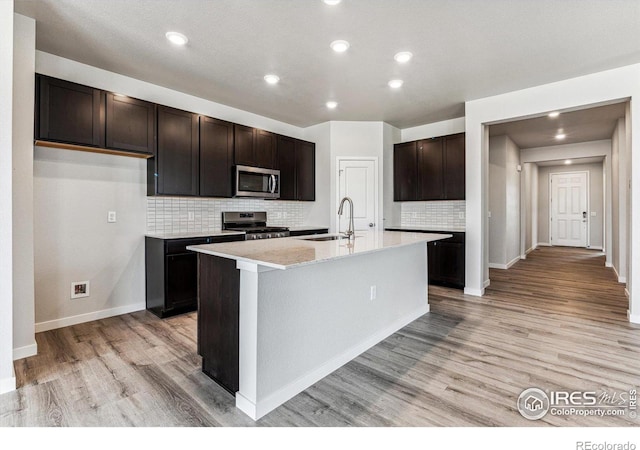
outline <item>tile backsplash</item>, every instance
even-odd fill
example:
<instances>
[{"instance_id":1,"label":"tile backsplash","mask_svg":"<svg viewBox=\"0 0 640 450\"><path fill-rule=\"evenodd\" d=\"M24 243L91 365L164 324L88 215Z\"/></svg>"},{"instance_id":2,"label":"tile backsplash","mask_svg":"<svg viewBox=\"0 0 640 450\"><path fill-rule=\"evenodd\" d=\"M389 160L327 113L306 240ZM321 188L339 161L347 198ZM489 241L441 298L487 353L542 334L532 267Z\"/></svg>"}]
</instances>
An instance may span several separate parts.
<instances>
[{"instance_id":1,"label":"tile backsplash","mask_svg":"<svg viewBox=\"0 0 640 450\"><path fill-rule=\"evenodd\" d=\"M309 206L305 202L265 200L261 199L225 199L181 197L147 197L147 232L156 233L214 232L221 229L221 212L226 211L267 211L268 224L275 226L299 226L303 225Z\"/></svg>"},{"instance_id":2,"label":"tile backsplash","mask_svg":"<svg viewBox=\"0 0 640 450\"><path fill-rule=\"evenodd\" d=\"M423 227L432 228L436 230L461 231L465 231L465 200L461 201L440 201L418 202L403 202L401 206L401 226L412 227Z\"/></svg>"}]
</instances>

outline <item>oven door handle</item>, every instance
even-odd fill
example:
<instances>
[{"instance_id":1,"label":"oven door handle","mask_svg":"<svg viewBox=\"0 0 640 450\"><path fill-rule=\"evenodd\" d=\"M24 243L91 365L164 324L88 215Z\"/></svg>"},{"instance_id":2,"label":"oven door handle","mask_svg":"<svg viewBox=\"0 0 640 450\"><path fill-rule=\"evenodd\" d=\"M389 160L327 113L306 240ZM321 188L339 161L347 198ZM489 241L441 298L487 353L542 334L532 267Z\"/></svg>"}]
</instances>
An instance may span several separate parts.
<instances>
[{"instance_id":1,"label":"oven door handle","mask_svg":"<svg viewBox=\"0 0 640 450\"><path fill-rule=\"evenodd\" d=\"M269 190L271 194L275 193L276 187L276 176L271 174L269 184Z\"/></svg>"},{"instance_id":2,"label":"oven door handle","mask_svg":"<svg viewBox=\"0 0 640 450\"><path fill-rule=\"evenodd\" d=\"M268 179L268 186L267 190L270 192L272 192L272 185L273 177L271 174Z\"/></svg>"}]
</instances>

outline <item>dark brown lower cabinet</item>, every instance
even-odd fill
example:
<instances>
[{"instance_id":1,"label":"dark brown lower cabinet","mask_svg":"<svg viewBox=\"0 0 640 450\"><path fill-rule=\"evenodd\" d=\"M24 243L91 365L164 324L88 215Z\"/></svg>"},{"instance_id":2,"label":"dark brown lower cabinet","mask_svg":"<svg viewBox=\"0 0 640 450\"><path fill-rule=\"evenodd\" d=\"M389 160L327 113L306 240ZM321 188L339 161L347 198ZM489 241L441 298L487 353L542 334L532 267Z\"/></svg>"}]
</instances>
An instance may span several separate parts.
<instances>
[{"instance_id":1,"label":"dark brown lower cabinet","mask_svg":"<svg viewBox=\"0 0 640 450\"><path fill-rule=\"evenodd\" d=\"M440 234L450 234L453 236L447 239L429 242L427 245L428 253L428 280L429 284L464 289L465 281L465 232L456 232L421 230L412 229L409 231L418 232ZM410 230L399 228L386 228L386 231L408 231Z\"/></svg>"},{"instance_id":2,"label":"dark brown lower cabinet","mask_svg":"<svg viewBox=\"0 0 640 450\"><path fill-rule=\"evenodd\" d=\"M182 239L164 239L145 237L146 288L146 307L149 311L162 318L197 310L198 280L197 254L186 249L187 246L239 240L244 240L243 234L238 236L192 238Z\"/></svg>"}]
</instances>

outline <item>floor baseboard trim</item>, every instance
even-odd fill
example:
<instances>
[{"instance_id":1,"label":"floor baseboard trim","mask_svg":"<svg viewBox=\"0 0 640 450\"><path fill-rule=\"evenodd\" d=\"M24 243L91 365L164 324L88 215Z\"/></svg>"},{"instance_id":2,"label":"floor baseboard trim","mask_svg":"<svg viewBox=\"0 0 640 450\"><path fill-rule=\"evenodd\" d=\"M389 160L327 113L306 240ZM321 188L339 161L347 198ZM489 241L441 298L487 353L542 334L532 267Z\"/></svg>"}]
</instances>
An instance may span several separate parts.
<instances>
[{"instance_id":1,"label":"floor baseboard trim","mask_svg":"<svg viewBox=\"0 0 640 450\"><path fill-rule=\"evenodd\" d=\"M484 288L482 289L477 289L469 288L465 287L463 292L464 292L465 295L469 295L478 297L482 297L484 294Z\"/></svg>"},{"instance_id":2,"label":"floor baseboard trim","mask_svg":"<svg viewBox=\"0 0 640 450\"><path fill-rule=\"evenodd\" d=\"M625 294L628 299L630 297L630 293L626 287L625 290Z\"/></svg>"},{"instance_id":3,"label":"floor baseboard trim","mask_svg":"<svg viewBox=\"0 0 640 450\"><path fill-rule=\"evenodd\" d=\"M548 247L553 246L550 243L540 242L536 244L538 245L536 246L541 246Z\"/></svg>"},{"instance_id":4,"label":"floor baseboard trim","mask_svg":"<svg viewBox=\"0 0 640 450\"><path fill-rule=\"evenodd\" d=\"M37 343L33 342L35 343L26 346L15 348L13 350L13 361L28 357L37 355Z\"/></svg>"},{"instance_id":5,"label":"floor baseboard trim","mask_svg":"<svg viewBox=\"0 0 640 450\"><path fill-rule=\"evenodd\" d=\"M485 280L483 284L483 288L482 295L484 295L484 288L485 288L489 287L491 283L490 279L486 279L488 280Z\"/></svg>"},{"instance_id":6,"label":"floor baseboard trim","mask_svg":"<svg viewBox=\"0 0 640 450\"><path fill-rule=\"evenodd\" d=\"M146 306L144 302L134 304L87 313L38 323L35 324L35 332L37 333L88 322L115 316L134 312L144 310Z\"/></svg>"},{"instance_id":7,"label":"floor baseboard trim","mask_svg":"<svg viewBox=\"0 0 640 450\"><path fill-rule=\"evenodd\" d=\"M326 362L316 369L302 376L255 403L240 392L236 393L236 406L254 420L259 419L307 388L344 365L386 338L420 317L430 310L428 304L397 320L386 327Z\"/></svg>"},{"instance_id":8,"label":"floor baseboard trim","mask_svg":"<svg viewBox=\"0 0 640 450\"><path fill-rule=\"evenodd\" d=\"M489 268L497 269L506 270L510 268L520 260L522 259L526 259L526 254L524 257L520 256L515 257L515 258L507 263L508 264L490 263L488 264Z\"/></svg>"},{"instance_id":9,"label":"floor baseboard trim","mask_svg":"<svg viewBox=\"0 0 640 450\"><path fill-rule=\"evenodd\" d=\"M605 262L605 267L610 268L614 268L615 271L615 268L611 262ZM616 273L617 275L617 270Z\"/></svg>"},{"instance_id":10,"label":"floor baseboard trim","mask_svg":"<svg viewBox=\"0 0 640 450\"><path fill-rule=\"evenodd\" d=\"M495 263L489 263L488 266L491 269L496 269L505 270L507 269L507 265L503 264Z\"/></svg>"},{"instance_id":11,"label":"floor baseboard trim","mask_svg":"<svg viewBox=\"0 0 640 450\"><path fill-rule=\"evenodd\" d=\"M640 315L635 314L631 314L629 310L628 312L628 316L629 322L636 324L640 324Z\"/></svg>"}]
</instances>

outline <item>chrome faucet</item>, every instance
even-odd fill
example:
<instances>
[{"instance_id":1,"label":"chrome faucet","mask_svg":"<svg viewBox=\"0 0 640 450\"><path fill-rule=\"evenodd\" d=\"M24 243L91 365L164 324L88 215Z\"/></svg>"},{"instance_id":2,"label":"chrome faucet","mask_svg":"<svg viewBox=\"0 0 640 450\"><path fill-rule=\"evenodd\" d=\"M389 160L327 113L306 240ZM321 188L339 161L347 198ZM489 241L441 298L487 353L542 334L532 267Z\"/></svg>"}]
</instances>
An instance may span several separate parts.
<instances>
[{"instance_id":1,"label":"chrome faucet","mask_svg":"<svg viewBox=\"0 0 640 450\"><path fill-rule=\"evenodd\" d=\"M350 210L350 216L348 228L346 232L344 233L349 240L354 236L354 217L353 202L350 197L345 197L341 200L338 211L338 215L343 215L344 204L346 200L349 204Z\"/></svg>"}]
</instances>

